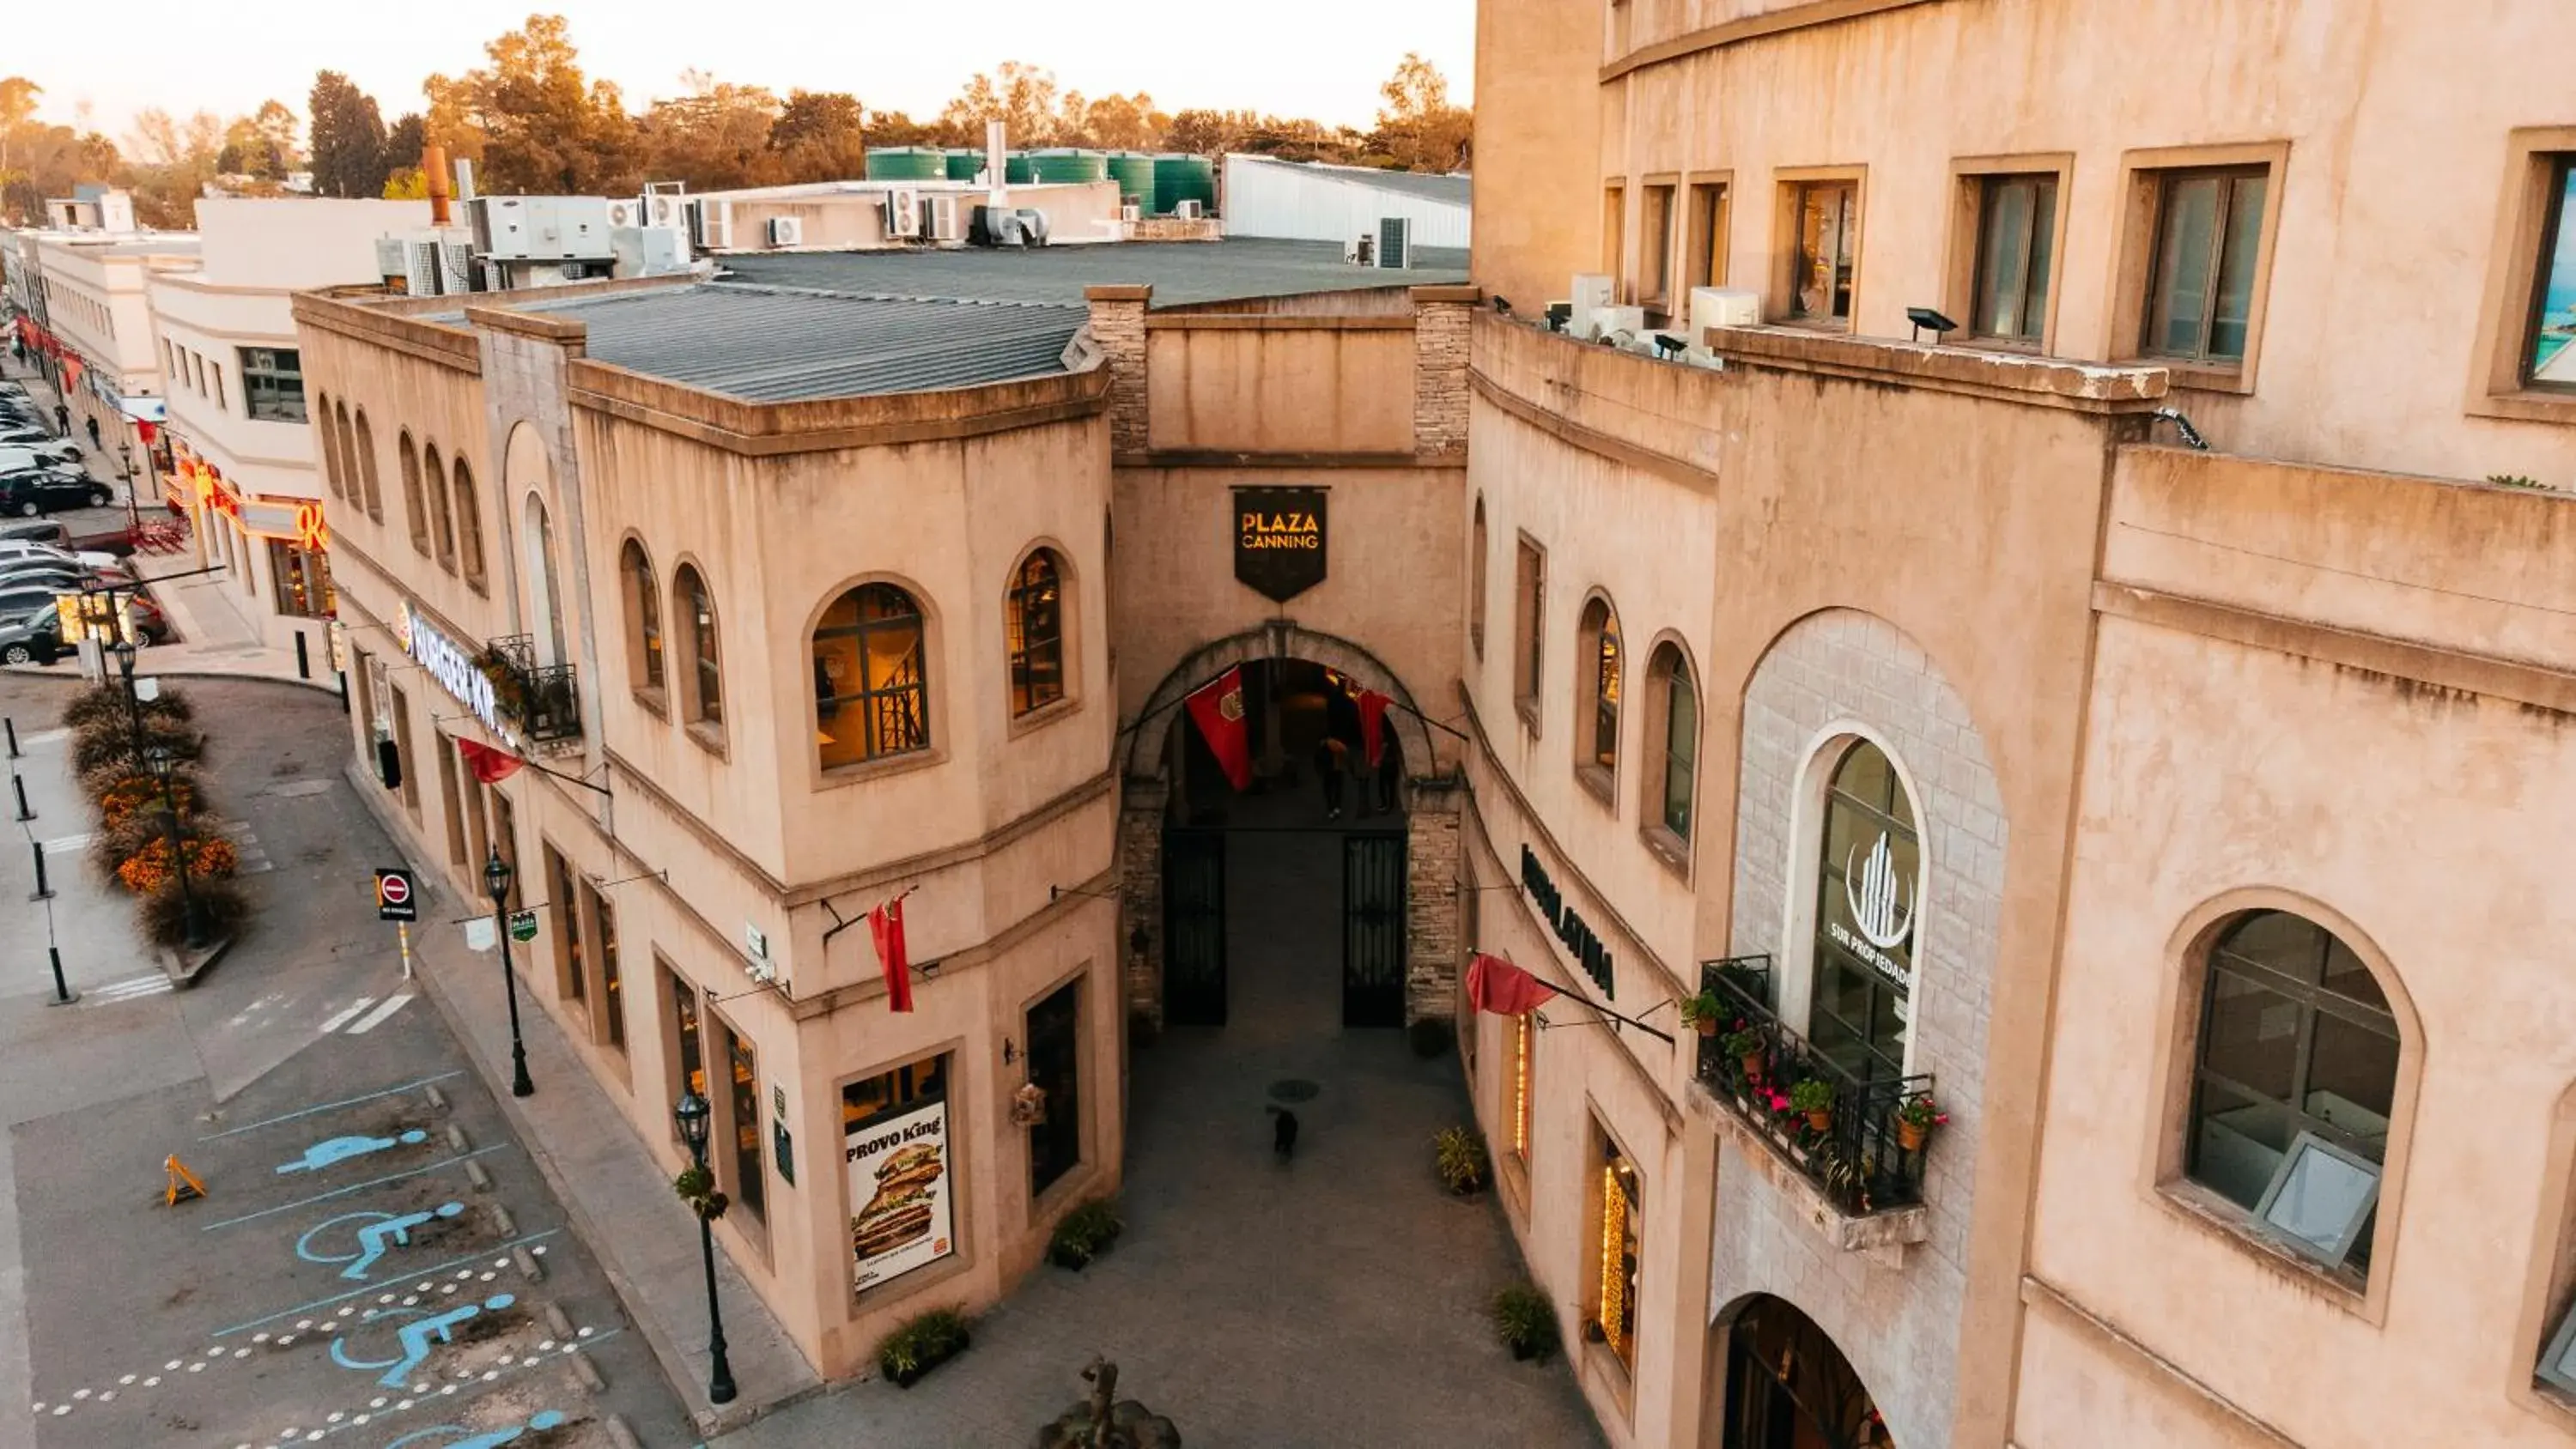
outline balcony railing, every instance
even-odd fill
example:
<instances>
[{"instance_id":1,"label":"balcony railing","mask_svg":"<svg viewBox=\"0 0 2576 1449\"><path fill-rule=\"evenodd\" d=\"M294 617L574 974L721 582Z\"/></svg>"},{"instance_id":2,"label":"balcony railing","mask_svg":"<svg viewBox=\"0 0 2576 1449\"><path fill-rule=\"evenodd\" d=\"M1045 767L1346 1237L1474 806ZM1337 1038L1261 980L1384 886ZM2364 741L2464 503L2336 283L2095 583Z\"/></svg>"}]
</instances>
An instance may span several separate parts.
<instances>
[{"instance_id":1,"label":"balcony railing","mask_svg":"<svg viewBox=\"0 0 2576 1449\"><path fill-rule=\"evenodd\" d=\"M1931 1074L1869 1080L1854 1075L1781 1022L1772 1007L1770 957L1750 956L1703 963L1703 985L1721 1001L1717 1036L1700 1038L1697 1074L1706 1087L1847 1215L1861 1216L1920 1203L1928 1134L1909 1146L1897 1110L1917 1095L1929 1099L1935 1082ZM1801 1083L1822 1082L1830 1089L1829 1104L1814 1116L1791 1105ZM1749 1032L1755 1048L1737 1052L1728 1039Z\"/></svg>"},{"instance_id":2,"label":"balcony railing","mask_svg":"<svg viewBox=\"0 0 2576 1449\"><path fill-rule=\"evenodd\" d=\"M531 742L544 743L578 738L582 733L575 668L568 664L541 667L537 664L532 635L497 638L489 644L485 671L494 683L498 708Z\"/></svg>"}]
</instances>

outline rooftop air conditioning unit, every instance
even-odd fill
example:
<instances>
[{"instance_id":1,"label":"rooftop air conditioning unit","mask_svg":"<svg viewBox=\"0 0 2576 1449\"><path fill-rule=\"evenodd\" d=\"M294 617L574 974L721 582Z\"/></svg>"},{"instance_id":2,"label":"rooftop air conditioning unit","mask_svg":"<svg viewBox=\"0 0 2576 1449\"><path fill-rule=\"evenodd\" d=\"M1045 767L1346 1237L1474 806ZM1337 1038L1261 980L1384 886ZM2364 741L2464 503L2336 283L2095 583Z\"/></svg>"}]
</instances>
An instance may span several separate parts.
<instances>
[{"instance_id":1,"label":"rooftop air conditioning unit","mask_svg":"<svg viewBox=\"0 0 2576 1449\"><path fill-rule=\"evenodd\" d=\"M1050 226L1046 214L1041 210L1022 208L1015 212L1028 245L1043 246L1049 244Z\"/></svg>"},{"instance_id":2,"label":"rooftop air conditioning unit","mask_svg":"<svg viewBox=\"0 0 2576 1449\"><path fill-rule=\"evenodd\" d=\"M955 194L934 194L924 198L923 208L924 223L921 234L925 239L936 242L963 242L966 238L966 226L960 197Z\"/></svg>"},{"instance_id":3,"label":"rooftop air conditioning unit","mask_svg":"<svg viewBox=\"0 0 2576 1449\"><path fill-rule=\"evenodd\" d=\"M1127 203L1121 205L1121 221L1134 224L1142 219L1142 206L1134 203Z\"/></svg>"},{"instance_id":4,"label":"rooftop air conditioning unit","mask_svg":"<svg viewBox=\"0 0 2576 1449\"><path fill-rule=\"evenodd\" d=\"M1760 323L1760 293L1752 289L1695 287L1691 289L1688 307L1689 332L1694 342L1700 341L1708 328L1724 326L1751 326Z\"/></svg>"},{"instance_id":5,"label":"rooftop air conditioning unit","mask_svg":"<svg viewBox=\"0 0 2576 1449\"><path fill-rule=\"evenodd\" d=\"M421 240L408 242L405 290L411 296L429 296L440 295L441 248L436 241Z\"/></svg>"},{"instance_id":6,"label":"rooftop air conditioning unit","mask_svg":"<svg viewBox=\"0 0 2576 1449\"><path fill-rule=\"evenodd\" d=\"M675 228L682 225L682 212L686 198L672 193L662 192L645 197L645 225L658 228Z\"/></svg>"},{"instance_id":7,"label":"rooftop air conditioning unit","mask_svg":"<svg viewBox=\"0 0 2576 1449\"><path fill-rule=\"evenodd\" d=\"M1185 199L1177 202L1173 211L1177 218L1185 220L1196 220L1201 218L1203 214L1202 203L1196 199Z\"/></svg>"},{"instance_id":8,"label":"rooftop air conditioning unit","mask_svg":"<svg viewBox=\"0 0 2576 1449\"><path fill-rule=\"evenodd\" d=\"M472 249L465 242L449 240L439 243L441 266L441 290L443 294L459 294L484 290L475 284Z\"/></svg>"},{"instance_id":9,"label":"rooftop air conditioning unit","mask_svg":"<svg viewBox=\"0 0 2576 1449\"><path fill-rule=\"evenodd\" d=\"M1570 299L1571 316L1579 326L1593 311L1611 306L1615 300L1614 279L1606 274L1574 274Z\"/></svg>"},{"instance_id":10,"label":"rooftop air conditioning unit","mask_svg":"<svg viewBox=\"0 0 2576 1449\"><path fill-rule=\"evenodd\" d=\"M1363 235L1344 245L1344 262L1363 267L1373 266L1376 249L1376 237Z\"/></svg>"},{"instance_id":11,"label":"rooftop air conditioning unit","mask_svg":"<svg viewBox=\"0 0 2576 1449\"><path fill-rule=\"evenodd\" d=\"M727 250L731 248L732 202L728 200L702 198L688 204L692 241L699 247L709 250Z\"/></svg>"},{"instance_id":12,"label":"rooftop air conditioning unit","mask_svg":"<svg viewBox=\"0 0 2576 1449\"><path fill-rule=\"evenodd\" d=\"M1410 219L1403 217L1383 217L1378 222L1378 248L1376 264L1379 268L1404 269L1410 266L1411 259L1410 236Z\"/></svg>"},{"instance_id":13,"label":"rooftop air conditioning unit","mask_svg":"<svg viewBox=\"0 0 2576 1449\"><path fill-rule=\"evenodd\" d=\"M767 228L769 244L776 247L791 247L801 244L802 234L802 219L797 217L780 216L768 219Z\"/></svg>"},{"instance_id":14,"label":"rooftop air conditioning unit","mask_svg":"<svg viewBox=\"0 0 2576 1449\"><path fill-rule=\"evenodd\" d=\"M388 288L407 288L409 266L407 242L397 237L382 237L375 242L378 276Z\"/></svg>"},{"instance_id":15,"label":"rooftop air conditioning unit","mask_svg":"<svg viewBox=\"0 0 2576 1449\"><path fill-rule=\"evenodd\" d=\"M641 198L633 199L611 199L607 204L607 224L612 230L637 227L641 225L644 212L644 203Z\"/></svg>"},{"instance_id":16,"label":"rooftop air conditioning unit","mask_svg":"<svg viewBox=\"0 0 2576 1449\"><path fill-rule=\"evenodd\" d=\"M465 213L472 239L473 250L479 255L497 255L496 240L508 225L506 219L496 217L495 210L500 203L513 199L482 196L469 199L465 204Z\"/></svg>"},{"instance_id":17,"label":"rooftop air conditioning unit","mask_svg":"<svg viewBox=\"0 0 2576 1449\"><path fill-rule=\"evenodd\" d=\"M915 189L906 187L890 189L885 196L884 229L888 238L915 238L921 232L921 193Z\"/></svg>"}]
</instances>

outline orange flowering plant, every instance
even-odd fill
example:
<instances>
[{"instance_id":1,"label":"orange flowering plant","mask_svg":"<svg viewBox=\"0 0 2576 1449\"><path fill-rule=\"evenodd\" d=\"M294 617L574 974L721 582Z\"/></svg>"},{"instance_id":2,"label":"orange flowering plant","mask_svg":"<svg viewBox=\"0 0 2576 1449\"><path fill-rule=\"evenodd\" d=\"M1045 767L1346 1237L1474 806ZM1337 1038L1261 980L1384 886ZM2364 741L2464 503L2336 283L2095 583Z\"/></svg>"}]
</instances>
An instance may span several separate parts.
<instances>
[{"instance_id":1,"label":"orange flowering plant","mask_svg":"<svg viewBox=\"0 0 2576 1449\"><path fill-rule=\"evenodd\" d=\"M150 895L174 879L173 854L167 836L154 838L117 868L117 876L127 889L139 895ZM187 866L192 877L207 879L233 876L239 865L238 851L229 840L218 838L191 838L185 841Z\"/></svg>"}]
</instances>

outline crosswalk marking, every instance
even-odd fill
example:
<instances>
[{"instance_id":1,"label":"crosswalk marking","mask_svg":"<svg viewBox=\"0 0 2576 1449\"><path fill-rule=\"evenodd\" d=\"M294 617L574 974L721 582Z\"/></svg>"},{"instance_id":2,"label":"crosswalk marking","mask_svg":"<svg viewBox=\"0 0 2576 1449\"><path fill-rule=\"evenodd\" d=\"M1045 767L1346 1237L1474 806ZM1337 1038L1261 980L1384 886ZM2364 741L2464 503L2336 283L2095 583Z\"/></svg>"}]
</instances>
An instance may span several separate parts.
<instances>
[{"instance_id":1,"label":"crosswalk marking","mask_svg":"<svg viewBox=\"0 0 2576 1449\"><path fill-rule=\"evenodd\" d=\"M168 975L157 973L89 989L84 995L92 1004L106 1004L170 992L174 985Z\"/></svg>"},{"instance_id":2,"label":"crosswalk marking","mask_svg":"<svg viewBox=\"0 0 2576 1449\"><path fill-rule=\"evenodd\" d=\"M347 1028L347 1034L355 1035L369 1032L389 1018L414 998L412 993L402 992L387 998L371 1012Z\"/></svg>"},{"instance_id":3,"label":"crosswalk marking","mask_svg":"<svg viewBox=\"0 0 2576 1449\"><path fill-rule=\"evenodd\" d=\"M325 1020L319 1029L326 1034L336 1032L369 1008L376 1000L372 997L361 997L357 1001Z\"/></svg>"},{"instance_id":4,"label":"crosswalk marking","mask_svg":"<svg viewBox=\"0 0 2576 1449\"><path fill-rule=\"evenodd\" d=\"M42 842L42 847L47 855L65 854L79 850L87 846L95 836L92 834L80 834Z\"/></svg>"}]
</instances>

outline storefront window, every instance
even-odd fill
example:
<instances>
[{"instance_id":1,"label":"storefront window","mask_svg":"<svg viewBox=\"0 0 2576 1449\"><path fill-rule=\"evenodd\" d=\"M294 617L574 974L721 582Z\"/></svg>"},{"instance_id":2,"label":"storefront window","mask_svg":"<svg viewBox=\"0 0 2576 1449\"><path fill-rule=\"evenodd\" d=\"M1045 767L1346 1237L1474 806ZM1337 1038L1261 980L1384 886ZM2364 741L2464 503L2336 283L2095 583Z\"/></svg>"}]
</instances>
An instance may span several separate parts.
<instances>
[{"instance_id":1,"label":"storefront window","mask_svg":"<svg viewBox=\"0 0 2576 1449\"><path fill-rule=\"evenodd\" d=\"M276 612L283 617L327 618L336 617L336 601L325 551L301 547L285 539L268 539L268 549Z\"/></svg>"},{"instance_id":2,"label":"storefront window","mask_svg":"<svg viewBox=\"0 0 2576 1449\"><path fill-rule=\"evenodd\" d=\"M731 1113L734 1130L734 1155L736 1199L754 1218L765 1221L766 1193L761 1099L755 1050L729 1028L720 1028L728 1050L732 1078Z\"/></svg>"},{"instance_id":3,"label":"storefront window","mask_svg":"<svg viewBox=\"0 0 2576 1449\"><path fill-rule=\"evenodd\" d=\"M1535 1032L1533 1011L1511 1016L1513 1039L1512 1062L1512 1150L1525 1164L1528 1159L1531 1139L1532 1100L1532 1084Z\"/></svg>"},{"instance_id":4,"label":"storefront window","mask_svg":"<svg viewBox=\"0 0 2576 1449\"><path fill-rule=\"evenodd\" d=\"M1893 1449L1894 1442L1871 1396L1840 1349L1824 1331L1786 1300L1759 1294L1742 1310L1727 1335L1726 1407L1722 1442L1725 1449L1801 1449L1810 1445L1846 1446L1850 1449Z\"/></svg>"},{"instance_id":5,"label":"storefront window","mask_svg":"<svg viewBox=\"0 0 2576 1449\"><path fill-rule=\"evenodd\" d=\"M543 850L548 873L549 902L554 909L560 994L575 1001L586 1001L587 986L578 897L574 878L566 859L549 844Z\"/></svg>"},{"instance_id":6,"label":"storefront window","mask_svg":"<svg viewBox=\"0 0 2576 1449\"><path fill-rule=\"evenodd\" d=\"M626 1033L623 1015L622 988L614 905L585 884L584 891L589 896L596 925L597 949L602 968L603 1002L605 1033L608 1045L621 1052L626 1048Z\"/></svg>"},{"instance_id":7,"label":"storefront window","mask_svg":"<svg viewBox=\"0 0 2576 1449\"><path fill-rule=\"evenodd\" d=\"M948 1141L948 1057L939 1054L846 1084L843 1089L844 1151L855 1290L862 1292L952 1254L954 1246L953 1193L956 1172Z\"/></svg>"},{"instance_id":8,"label":"storefront window","mask_svg":"<svg viewBox=\"0 0 2576 1449\"><path fill-rule=\"evenodd\" d=\"M1042 1117L1029 1125L1032 1197L1039 1195L1079 1164L1081 1143L1079 1085L1079 980L1065 985L1030 1009L1026 1021L1028 1084L1043 1092Z\"/></svg>"},{"instance_id":9,"label":"storefront window","mask_svg":"<svg viewBox=\"0 0 2576 1449\"><path fill-rule=\"evenodd\" d=\"M663 972L672 1009L680 1090L673 1095L696 1095L704 1097L707 1089L697 993L692 986L666 967Z\"/></svg>"},{"instance_id":10,"label":"storefront window","mask_svg":"<svg viewBox=\"0 0 2576 1449\"><path fill-rule=\"evenodd\" d=\"M1850 745L1837 766L1826 794L1818 879L1810 1038L1835 1062L1863 1080L1902 1076L1908 1031L1915 914L1919 899L1920 854L1914 809L1890 760L1876 745L1865 740Z\"/></svg>"},{"instance_id":11,"label":"storefront window","mask_svg":"<svg viewBox=\"0 0 2576 1449\"><path fill-rule=\"evenodd\" d=\"M1623 1361L1633 1365L1637 1302L1640 1286L1642 1185L1636 1171L1616 1145L1605 1141L1599 1184L1601 1214L1598 1285L1595 1324L1601 1340Z\"/></svg>"}]
</instances>

